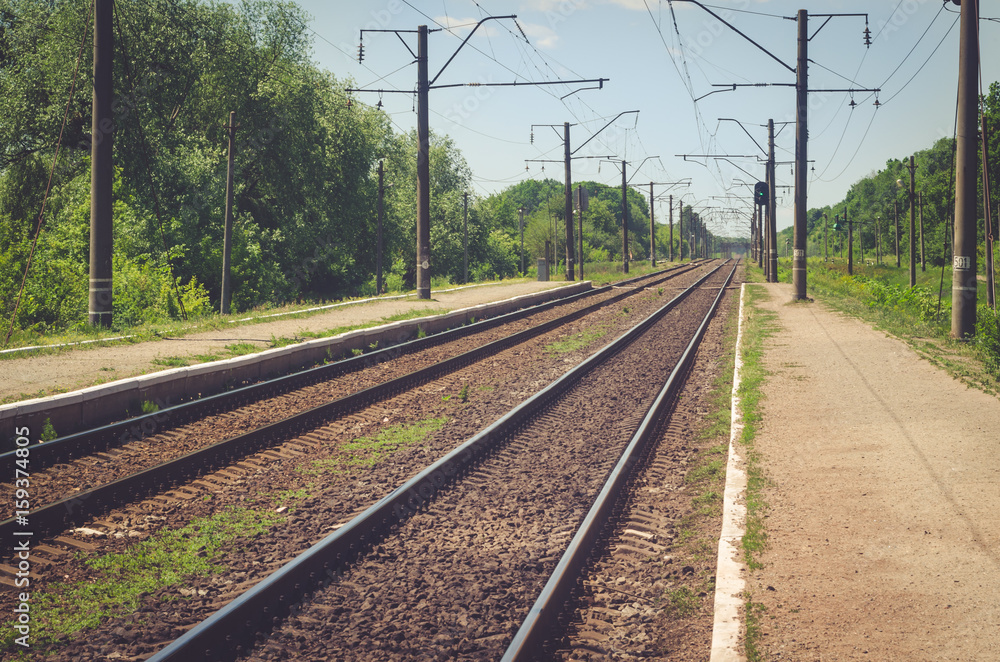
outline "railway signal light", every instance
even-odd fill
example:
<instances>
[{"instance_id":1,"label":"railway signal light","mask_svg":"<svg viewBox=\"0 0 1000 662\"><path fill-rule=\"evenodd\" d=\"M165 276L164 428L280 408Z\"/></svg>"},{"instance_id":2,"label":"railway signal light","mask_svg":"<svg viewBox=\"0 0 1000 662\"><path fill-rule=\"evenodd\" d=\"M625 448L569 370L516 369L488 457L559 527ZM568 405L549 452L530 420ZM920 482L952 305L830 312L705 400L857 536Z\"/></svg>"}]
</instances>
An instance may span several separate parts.
<instances>
[{"instance_id":1,"label":"railway signal light","mask_svg":"<svg viewBox=\"0 0 1000 662\"><path fill-rule=\"evenodd\" d=\"M767 205L769 201L769 194L767 182L756 182L754 190L754 196L755 204L762 206Z\"/></svg>"}]
</instances>

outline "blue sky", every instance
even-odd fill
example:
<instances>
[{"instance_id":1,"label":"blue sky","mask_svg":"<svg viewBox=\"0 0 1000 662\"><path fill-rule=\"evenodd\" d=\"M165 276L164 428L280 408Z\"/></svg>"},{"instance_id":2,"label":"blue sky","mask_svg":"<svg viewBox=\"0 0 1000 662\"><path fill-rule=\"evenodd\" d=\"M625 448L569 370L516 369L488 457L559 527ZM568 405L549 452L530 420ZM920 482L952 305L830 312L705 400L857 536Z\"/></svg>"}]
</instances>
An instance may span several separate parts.
<instances>
[{"instance_id":1,"label":"blue sky","mask_svg":"<svg viewBox=\"0 0 1000 662\"><path fill-rule=\"evenodd\" d=\"M609 155L630 161L630 183L673 182L691 178L691 187L672 190L686 201L719 208L735 202L712 197L750 193L733 179L763 179L763 166L754 159L684 161L678 154L756 155L759 149L739 124L718 118L736 118L759 144L766 146L766 120L794 121L794 88L783 86L739 88L692 100L719 88L713 84L794 83L794 73L692 2L657 0L368 0L344 1L298 0L312 17L315 62L340 78L351 77L356 87L412 90L417 68L405 47L394 34L365 34L365 62L356 62L360 29L414 30L421 24L444 29L429 36L429 68L433 79L476 22L487 16L517 14L517 19L492 20L482 25L437 80L441 84L609 78L602 89L580 89L588 86L461 87L433 90L430 95L431 130L452 136L473 170L475 195L489 195L527 177L563 179L562 164L525 163L526 159L562 159L561 124L571 121L571 144L580 145L620 112L633 110L592 139L577 155ZM958 58L958 6L941 0L831 0L824 2L777 0L708 0L703 3L789 66L795 67L797 28L793 18L804 4L811 14L866 13L873 45L864 48L865 16L836 17L817 32L825 19L810 18L810 89L880 88L878 109L873 94L811 92L810 101L810 208L837 202L851 185L892 158L904 157L953 132ZM412 129L416 119L411 94L384 94L381 102L399 131ZM983 20L983 85L997 79L999 23ZM596 159L580 159L573 162L574 178L621 184L619 168ZM777 138L777 161L793 160L795 127L790 123ZM717 234L747 234L746 224L710 211ZM779 191L778 229L792 225L792 190ZM791 165L777 166L778 184L792 184ZM372 105L379 101L377 93L358 93L355 99ZM551 128L535 127L532 143L532 124L560 124L558 136ZM667 201L657 205L657 220L665 220ZM401 35L415 51L415 33Z\"/></svg>"}]
</instances>

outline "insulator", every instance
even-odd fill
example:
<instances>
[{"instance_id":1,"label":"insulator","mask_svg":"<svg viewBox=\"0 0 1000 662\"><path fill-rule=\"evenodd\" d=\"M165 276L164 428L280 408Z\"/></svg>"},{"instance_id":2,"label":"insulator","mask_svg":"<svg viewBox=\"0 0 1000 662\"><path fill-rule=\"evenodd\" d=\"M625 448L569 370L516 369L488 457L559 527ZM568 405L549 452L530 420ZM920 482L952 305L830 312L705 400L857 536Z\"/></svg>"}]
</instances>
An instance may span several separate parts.
<instances>
[{"instance_id":1,"label":"insulator","mask_svg":"<svg viewBox=\"0 0 1000 662\"><path fill-rule=\"evenodd\" d=\"M882 105L878 99L879 98L876 98L874 104L876 108L878 108Z\"/></svg>"},{"instance_id":2,"label":"insulator","mask_svg":"<svg viewBox=\"0 0 1000 662\"><path fill-rule=\"evenodd\" d=\"M380 99L379 99L376 105L377 110L378 109L381 109L383 106L382 100Z\"/></svg>"},{"instance_id":3,"label":"insulator","mask_svg":"<svg viewBox=\"0 0 1000 662\"><path fill-rule=\"evenodd\" d=\"M852 98L849 105L852 109L857 105L854 99Z\"/></svg>"},{"instance_id":4,"label":"insulator","mask_svg":"<svg viewBox=\"0 0 1000 662\"><path fill-rule=\"evenodd\" d=\"M533 144L534 140L534 135L533 130L530 135L530 144Z\"/></svg>"},{"instance_id":5,"label":"insulator","mask_svg":"<svg viewBox=\"0 0 1000 662\"><path fill-rule=\"evenodd\" d=\"M872 42L870 29L866 26L864 33L864 44L869 48Z\"/></svg>"},{"instance_id":6,"label":"insulator","mask_svg":"<svg viewBox=\"0 0 1000 662\"><path fill-rule=\"evenodd\" d=\"M360 64L363 60L364 56L364 50L363 43L360 43L358 49L358 61Z\"/></svg>"}]
</instances>

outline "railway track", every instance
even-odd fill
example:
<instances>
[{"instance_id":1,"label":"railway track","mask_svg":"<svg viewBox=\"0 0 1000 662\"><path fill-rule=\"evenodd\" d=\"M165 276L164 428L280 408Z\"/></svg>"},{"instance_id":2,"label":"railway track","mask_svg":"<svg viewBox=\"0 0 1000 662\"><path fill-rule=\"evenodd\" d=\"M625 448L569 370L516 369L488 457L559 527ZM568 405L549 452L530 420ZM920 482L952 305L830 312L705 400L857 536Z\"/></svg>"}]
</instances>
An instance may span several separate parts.
<instances>
[{"instance_id":1,"label":"railway track","mask_svg":"<svg viewBox=\"0 0 1000 662\"><path fill-rule=\"evenodd\" d=\"M88 520L117 505L134 502L185 483L249 455L284 442L306 427L314 427L455 371L625 299L644 288L656 287L698 268L698 264L685 266L602 288L381 350L176 406L149 415L75 434L31 449L33 502L32 527L36 535L54 534ZM13 451L0 455L0 464L13 476L17 453ZM0 535L9 534L17 523L12 519L0 523Z\"/></svg>"},{"instance_id":2,"label":"railway track","mask_svg":"<svg viewBox=\"0 0 1000 662\"><path fill-rule=\"evenodd\" d=\"M324 538L150 658L156 660L232 659L250 653L250 659L499 659L520 660L539 655L553 631L553 625L597 536L618 504L631 467L641 461L672 400L700 337L733 271L705 276L713 285L691 288L619 339L536 394ZM188 630L186 623L167 623L167 630Z\"/></svg>"}]
</instances>

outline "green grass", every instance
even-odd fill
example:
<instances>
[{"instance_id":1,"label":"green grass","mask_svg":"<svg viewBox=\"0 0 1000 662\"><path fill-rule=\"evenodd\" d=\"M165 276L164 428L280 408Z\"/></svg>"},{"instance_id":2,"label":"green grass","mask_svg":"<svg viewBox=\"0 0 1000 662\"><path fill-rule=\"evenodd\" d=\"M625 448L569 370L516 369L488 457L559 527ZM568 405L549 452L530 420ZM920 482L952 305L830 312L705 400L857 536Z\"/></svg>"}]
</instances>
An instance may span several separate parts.
<instances>
[{"instance_id":1,"label":"green grass","mask_svg":"<svg viewBox=\"0 0 1000 662\"><path fill-rule=\"evenodd\" d=\"M765 287L751 285L746 287L746 318L743 332L741 381L738 391L740 410L744 425L739 439L746 462L747 483L745 502L747 512L742 547L744 562L751 572L763 568L761 557L767 546L766 520L768 508L765 492L769 482L762 465L762 459L755 447L755 440L762 420L763 390L768 374L763 365L764 342L777 331L777 315L760 307L761 302L770 299ZM753 596L747 591L745 607L746 630L744 640L744 650L748 660L762 660L760 649L761 637L759 622L761 607L753 602Z\"/></svg>"},{"instance_id":2,"label":"green grass","mask_svg":"<svg viewBox=\"0 0 1000 662\"><path fill-rule=\"evenodd\" d=\"M607 326L599 325L580 333L569 336L562 340L556 341L545 346L545 351L550 354L557 355L572 352L587 346L596 340L605 336L608 332Z\"/></svg>"},{"instance_id":3,"label":"green grass","mask_svg":"<svg viewBox=\"0 0 1000 662\"><path fill-rule=\"evenodd\" d=\"M104 620L130 614L135 610L142 596L170 586L182 585L192 578L219 573L225 569L221 562L227 546L237 541L259 535L283 519L267 509L232 508L211 517L196 519L181 529L161 532L123 552L107 554L84 562L93 575L85 581L48 584L44 592L32 594L32 643L44 646L83 629L96 627ZM0 641L6 650L13 648L13 641L18 635L9 621L0 630Z\"/></svg>"},{"instance_id":4,"label":"green grass","mask_svg":"<svg viewBox=\"0 0 1000 662\"><path fill-rule=\"evenodd\" d=\"M398 451L422 442L428 435L442 427L449 420L445 417L426 419L410 425L398 425L389 427L383 430L375 437L359 437L343 445L338 456L314 461L307 466L299 468L299 472L308 475L316 476L324 474L342 474L358 468L371 467Z\"/></svg>"},{"instance_id":5,"label":"green grass","mask_svg":"<svg viewBox=\"0 0 1000 662\"><path fill-rule=\"evenodd\" d=\"M151 363L166 367L184 367L190 365L190 359L188 358L177 356L172 356L168 357L156 357L151 360Z\"/></svg>"},{"instance_id":6,"label":"green grass","mask_svg":"<svg viewBox=\"0 0 1000 662\"><path fill-rule=\"evenodd\" d=\"M777 331L777 314L761 309L758 304L769 299L766 289L758 286L747 286L747 319L745 323L742 350L743 365L741 373L741 383L738 391L741 413L744 425L739 441L744 448L747 464L748 482L746 496L747 515L746 532L743 538L744 562L751 570L760 568L759 555L765 550L767 537L765 524L767 505L763 492L768 483L761 464L761 458L753 445L762 420L763 388L768 373L763 365L764 340Z\"/></svg>"},{"instance_id":7,"label":"green grass","mask_svg":"<svg viewBox=\"0 0 1000 662\"><path fill-rule=\"evenodd\" d=\"M682 618L687 617L697 612L701 601L699 596L689 587L685 586L673 590L666 593L666 602L664 610L665 614L673 618Z\"/></svg>"},{"instance_id":8,"label":"green grass","mask_svg":"<svg viewBox=\"0 0 1000 662\"><path fill-rule=\"evenodd\" d=\"M810 294L839 311L858 318L906 342L923 357L971 387L995 394L1000 390L1000 326L996 312L987 308L985 283L979 283L976 337L969 342L951 339L951 267L945 267L943 286L940 290L942 272L940 267L916 272L916 286L910 289L908 268L882 265L857 267L853 276L848 276L843 262L827 263L814 260L808 264L807 281Z\"/></svg>"},{"instance_id":9,"label":"green grass","mask_svg":"<svg viewBox=\"0 0 1000 662\"><path fill-rule=\"evenodd\" d=\"M226 345L225 348L231 356L235 357L253 353L263 349L252 343L242 342L241 343L237 343Z\"/></svg>"}]
</instances>

